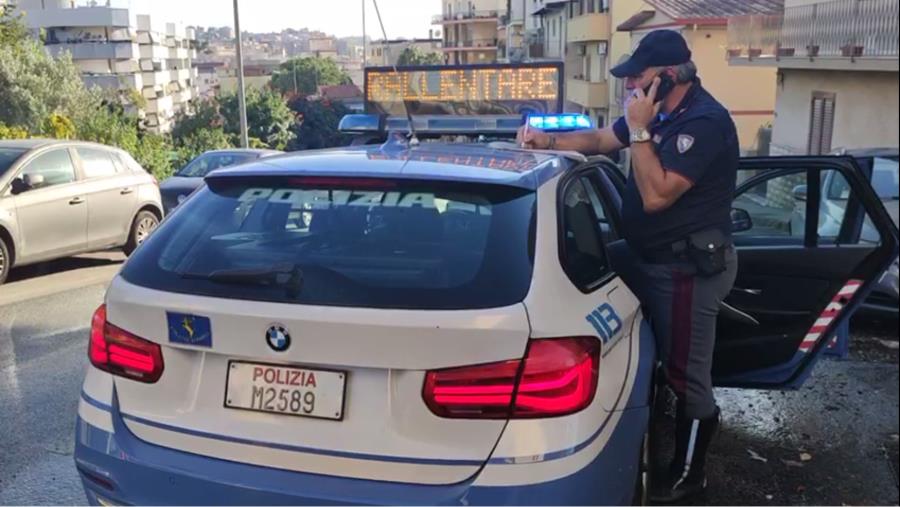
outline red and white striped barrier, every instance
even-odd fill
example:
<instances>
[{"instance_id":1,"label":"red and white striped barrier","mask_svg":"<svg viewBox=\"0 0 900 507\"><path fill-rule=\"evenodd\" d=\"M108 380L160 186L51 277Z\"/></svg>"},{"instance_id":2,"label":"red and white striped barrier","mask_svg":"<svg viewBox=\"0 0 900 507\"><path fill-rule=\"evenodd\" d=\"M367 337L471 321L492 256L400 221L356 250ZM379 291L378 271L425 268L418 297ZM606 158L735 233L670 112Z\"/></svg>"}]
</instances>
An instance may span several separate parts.
<instances>
[{"instance_id":1,"label":"red and white striped barrier","mask_svg":"<svg viewBox=\"0 0 900 507\"><path fill-rule=\"evenodd\" d=\"M799 351L804 354L809 353L835 319L837 319L842 311L862 285L862 280L850 280L841 288L810 329L804 339L800 344Z\"/></svg>"}]
</instances>

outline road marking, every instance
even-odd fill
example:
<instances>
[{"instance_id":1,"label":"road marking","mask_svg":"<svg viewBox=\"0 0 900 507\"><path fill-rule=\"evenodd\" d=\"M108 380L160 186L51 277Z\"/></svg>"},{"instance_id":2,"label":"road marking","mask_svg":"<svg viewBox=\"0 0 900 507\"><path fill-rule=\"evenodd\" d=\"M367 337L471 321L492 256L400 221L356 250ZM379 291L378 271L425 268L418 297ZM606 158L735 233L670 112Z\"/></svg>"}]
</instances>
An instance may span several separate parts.
<instances>
[{"instance_id":1,"label":"road marking","mask_svg":"<svg viewBox=\"0 0 900 507\"><path fill-rule=\"evenodd\" d=\"M119 263L105 266L82 269L48 275L12 283L0 286L0 306L23 302L77 289L103 284L108 284L121 268Z\"/></svg>"}]
</instances>

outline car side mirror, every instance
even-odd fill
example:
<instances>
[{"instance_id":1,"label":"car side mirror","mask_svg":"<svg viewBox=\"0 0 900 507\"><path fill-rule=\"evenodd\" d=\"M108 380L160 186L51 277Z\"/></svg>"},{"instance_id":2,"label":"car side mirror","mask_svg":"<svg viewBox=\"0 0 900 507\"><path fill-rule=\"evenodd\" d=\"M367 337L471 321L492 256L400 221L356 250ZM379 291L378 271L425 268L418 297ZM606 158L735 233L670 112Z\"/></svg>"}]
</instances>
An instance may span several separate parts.
<instances>
[{"instance_id":1,"label":"car side mirror","mask_svg":"<svg viewBox=\"0 0 900 507\"><path fill-rule=\"evenodd\" d=\"M751 216L748 211L738 208L732 208L731 212L732 230L734 232L744 232L753 229L753 224Z\"/></svg>"},{"instance_id":2,"label":"car side mirror","mask_svg":"<svg viewBox=\"0 0 900 507\"><path fill-rule=\"evenodd\" d=\"M25 192L29 189L26 183L21 177L16 177L18 178L13 179L10 186L10 193L13 195L17 195Z\"/></svg>"},{"instance_id":3,"label":"car side mirror","mask_svg":"<svg viewBox=\"0 0 900 507\"><path fill-rule=\"evenodd\" d=\"M30 189L35 189L45 185L46 180L44 175L38 174L26 174L23 178L26 186Z\"/></svg>"},{"instance_id":4,"label":"car side mirror","mask_svg":"<svg viewBox=\"0 0 900 507\"><path fill-rule=\"evenodd\" d=\"M807 200L807 185L799 185L794 187L792 191L793 198L797 201L804 202Z\"/></svg>"}]
</instances>

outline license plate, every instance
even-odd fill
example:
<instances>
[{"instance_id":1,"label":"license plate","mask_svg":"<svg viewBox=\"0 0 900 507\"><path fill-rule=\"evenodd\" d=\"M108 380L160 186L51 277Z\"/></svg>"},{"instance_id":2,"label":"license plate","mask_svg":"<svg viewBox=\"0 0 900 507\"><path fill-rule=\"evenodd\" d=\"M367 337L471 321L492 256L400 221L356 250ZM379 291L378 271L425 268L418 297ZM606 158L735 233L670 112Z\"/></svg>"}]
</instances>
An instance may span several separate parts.
<instances>
[{"instance_id":1,"label":"license plate","mask_svg":"<svg viewBox=\"0 0 900 507\"><path fill-rule=\"evenodd\" d=\"M325 419L341 420L343 416L346 373L338 371L316 370L298 367L235 361L229 362L226 384L225 408Z\"/></svg>"}]
</instances>

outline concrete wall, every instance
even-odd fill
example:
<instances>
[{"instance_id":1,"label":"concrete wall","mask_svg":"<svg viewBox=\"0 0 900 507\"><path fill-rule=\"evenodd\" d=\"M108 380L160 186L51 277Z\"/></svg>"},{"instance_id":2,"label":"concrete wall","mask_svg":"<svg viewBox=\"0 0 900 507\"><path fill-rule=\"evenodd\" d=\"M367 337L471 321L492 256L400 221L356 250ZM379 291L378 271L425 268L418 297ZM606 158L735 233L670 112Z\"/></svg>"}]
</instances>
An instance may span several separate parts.
<instances>
[{"instance_id":1,"label":"concrete wall","mask_svg":"<svg viewBox=\"0 0 900 507\"><path fill-rule=\"evenodd\" d=\"M611 28L612 34L610 40L608 61L610 67L614 66L626 55L631 53L633 47L632 36L630 32L617 32L617 27L642 10L651 10L652 8L642 0L612 0L610 4ZM622 99L620 93L623 87L620 81L610 76L609 107L610 118L614 120L624 114Z\"/></svg>"},{"instance_id":2,"label":"concrete wall","mask_svg":"<svg viewBox=\"0 0 900 507\"><path fill-rule=\"evenodd\" d=\"M774 117L776 69L771 67L737 67L729 66L726 57L727 29L723 26L686 26L671 28L682 33L692 51L692 59L696 63L703 86L731 112L739 135L741 148L746 153L754 153L757 148L757 140L759 128L772 123ZM636 45L649 30L638 30L632 33L632 46ZM666 18L658 15L647 23L653 25L663 22Z\"/></svg>"},{"instance_id":3,"label":"concrete wall","mask_svg":"<svg viewBox=\"0 0 900 507\"><path fill-rule=\"evenodd\" d=\"M700 27L696 29L687 28L682 32L687 40L704 86L721 102L730 110L738 130L742 150L755 151L757 147L757 136L760 127L773 123L776 94L776 69L768 67L741 67L729 66L725 54L727 36L725 27Z\"/></svg>"},{"instance_id":4,"label":"concrete wall","mask_svg":"<svg viewBox=\"0 0 900 507\"><path fill-rule=\"evenodd\" d=\"M620 32L615 29L632 16L643 10L649 10L650 6L641 0L612 0L609 5L610 21L612 33L609 40L609 56L607 60L610 68L618 63L624 55L631 53L631 34L627 32ZM622 86L616 86L616 79L609 75L610 82L609 93L609 109L610 121L614 120L625 113L622 109L621 101L617 91Z\"/></svg>"},{"instance_id":5,"label":"concrete wall","mask_svg":"<svg viewBox=\"0 0 900 507\"><path fill-rule=\"evenodd\" d=\"M898 77L897 72L850 72L782 69L782 77L777 85L776 114L773 135L773 150L779 153L806 153L809 134L811 95L814 91L835 93L835 112L832 148L899 147L900 143L898 132L898 113L900 109Z\"/></svg>"}]
</instances>

